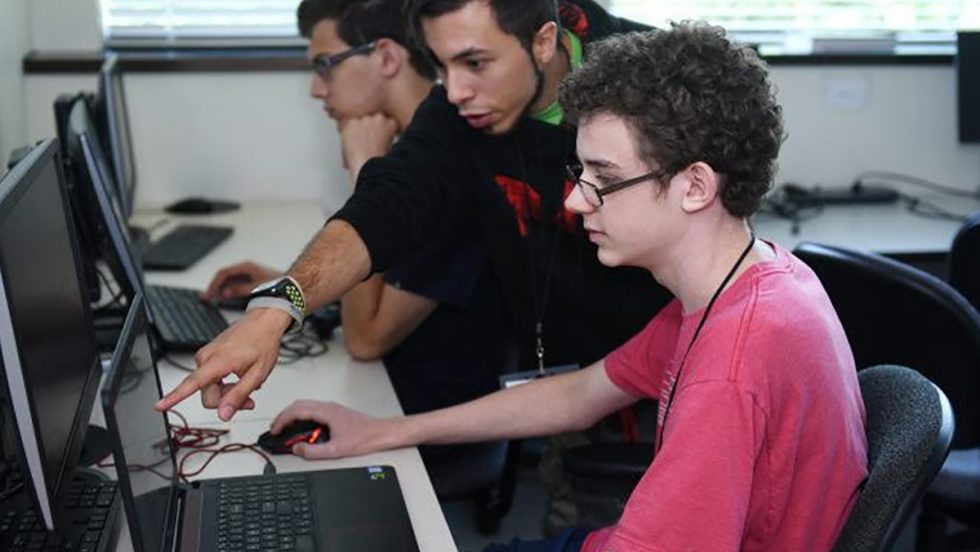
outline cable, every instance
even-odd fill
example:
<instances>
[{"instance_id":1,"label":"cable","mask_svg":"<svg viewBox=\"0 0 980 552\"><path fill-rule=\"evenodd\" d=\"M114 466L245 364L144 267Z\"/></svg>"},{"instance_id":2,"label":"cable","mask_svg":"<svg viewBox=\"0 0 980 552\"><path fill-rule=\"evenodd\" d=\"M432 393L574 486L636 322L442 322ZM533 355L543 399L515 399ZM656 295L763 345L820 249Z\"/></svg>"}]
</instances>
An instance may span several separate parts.
<instances>
[{"instance_id":1,"label":"cable","mask_svg":"<svg viewBox=\"0 0 980 552\"><path fill-rule=\"evenodd\" d=\"M308 323L304 323L304 325L300 332L292 334L285 334L281 342L277 362L284 365L291 364L303 359L320 356L324 354L328 351L328 346L312 329Z\"/></svg>"},{"instance_id":2,"label":"cable","mask_svg":"<svg viewBox=\"0 0 980 552\"><path fill-rule=\"evenodd\" d=\"M975 199L980 199L980 191L969 191L941 184L925 179L901 173L886 171L880 171L874 170L861 173L855 180L855 184L865 184L869 181L873 181L887 183L904 183L924 188L949 195L960 197L965 197Z\"/></svg>"},{"instance_id":3,"label":"cable","mask_svg":"<svg viewBox=\"0 0 980 552\"><path fill-rule=\"evenodd\" d=\"M168 422L169 438L153 445L160 451L161 459L150 465L131 464L127 466L129 472L147 471L169 481L171 475L159 472L156 468L170 460L170 445L176 451L183 449L191 449L177 461L177 476L186 483L190 478L202 473L218 454L250 450L263 458L266 463L262 473L275 473L275 467L270 457L254 445L242 443L229 443L216 448L209 448L218 445L220 439L230 432L226 429L191 427L185 417L175 410L170 410L167 414L172 414L179 419L179 425ZM184 466L188 459L201 454L209 455L202 465L192 471L187 471ZM113 462L100 462L98 466L104 468L115 467Z\"/></svg>"},{"instance_id":4,"label":"cable","mask_svg":"<svg viewBox=\"0 0 980 552\"><path fill-rule=\"evenodd\" d=\"M934 203L915 196L900 193L900 198L905 201L909 212L914 215L926 218L942 220L948 220L962 223L966 221L969 215L962 215L945 209Z\"/></svg>"}]
</instances>

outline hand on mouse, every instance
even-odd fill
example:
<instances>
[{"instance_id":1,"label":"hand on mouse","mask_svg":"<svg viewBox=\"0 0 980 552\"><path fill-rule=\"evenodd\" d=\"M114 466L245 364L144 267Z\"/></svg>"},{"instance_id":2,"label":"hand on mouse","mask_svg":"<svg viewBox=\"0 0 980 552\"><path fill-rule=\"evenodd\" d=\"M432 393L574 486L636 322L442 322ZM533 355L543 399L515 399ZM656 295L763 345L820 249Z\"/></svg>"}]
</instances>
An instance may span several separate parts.
<instances>
[{"instance_id":1,"label":"hand on mouse","mask_svg":"<svg viewBox=\"0 0 980 552\"><path fill-rule=\"evenodd\" d=\"M293 454L308 459L331 459L362 455L378 451L405 446L400 437L397 428L400 419L381 419L372 417L345 407L336 403L307 400L300 400L294 402L276 416L270 427L271 433L277 434L284 428L296 420L310 420L330 428L330 440L319 444L299 443L294 445L292 449Z\"/></svg>"},{"instance_id":2,"label":"hand on mouse","mask_svg":"<svg viewBox=\"0 0 980 552\"><path fill-rule=\"evenodd\" d=\"M202 295L202 299L209 301L236 298L246 296L259 284L281 275L280 271L260 265L252 261L245 261L220 269L215 275Z\"/></svg>"}]
</instances>

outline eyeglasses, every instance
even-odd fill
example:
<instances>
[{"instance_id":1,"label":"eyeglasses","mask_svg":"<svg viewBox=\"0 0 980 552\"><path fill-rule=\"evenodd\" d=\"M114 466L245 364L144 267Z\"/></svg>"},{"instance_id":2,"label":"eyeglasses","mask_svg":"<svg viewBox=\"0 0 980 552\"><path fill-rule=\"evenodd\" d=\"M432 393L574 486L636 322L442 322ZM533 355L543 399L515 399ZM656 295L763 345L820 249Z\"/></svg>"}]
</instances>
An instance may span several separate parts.
<instances>
[{"instance_id":1,"label":"eyeglasses","mask_svg":"<svg viewBox=\"0 0 980 552\"><path fill-rule=\"evenodd\" d=\"M662 170L654 171L632 178L602 186L601 187L595 184L582 179L583 168L580 164L566 166L566 170L569 177L580 189L587 203L593 207L597 208L602 206L604 202L603 197L613 193L648 180L660 180L669 175L669 172Z\"/></svg>"},{"instance_id":2,"label":"eyeglasses","mask_svg":"<svg viewBox=\"0 0 980 552\"><path fill-rule=\"evenodd\" d=\"M334 55L330 55L322 54L315 57L312 61L312 69L321 78L326 81L330 80L330 74L332 69L347 59L356 55L369 53L375 48L376 40L371 42L355 47Z\"/></svg>"}]
</instances>

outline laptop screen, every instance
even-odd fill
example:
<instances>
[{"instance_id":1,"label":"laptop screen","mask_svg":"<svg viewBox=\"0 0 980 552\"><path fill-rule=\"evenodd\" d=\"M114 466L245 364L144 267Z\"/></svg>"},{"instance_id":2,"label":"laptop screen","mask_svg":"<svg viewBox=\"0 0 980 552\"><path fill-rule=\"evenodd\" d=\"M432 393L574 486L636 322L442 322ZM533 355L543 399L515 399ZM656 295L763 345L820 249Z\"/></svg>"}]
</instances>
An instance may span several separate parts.
<instances>
[{"instance_id":1,"label":"laptop screen","mask_svg":"<svg viewBox=\"0 0 980 552\"><path fill-rule=\"evenodd\" d=\"M136 520L129 520L136 551L156 552L162 549L172 510L175 506L171 501L176 489L175 464L164 415L154 410L152 405L160 398L160 388L150 347L144 302L141 295L132 305L110 368L109 381L103 400L111 432L114 436L116 467L121 485L130 487L129 491L123 490L123 496L132 496ZM119 464L124 462L126 466L125 475ZM127 508L127 516L133 513Z\"/></svg>"}]
</instances>

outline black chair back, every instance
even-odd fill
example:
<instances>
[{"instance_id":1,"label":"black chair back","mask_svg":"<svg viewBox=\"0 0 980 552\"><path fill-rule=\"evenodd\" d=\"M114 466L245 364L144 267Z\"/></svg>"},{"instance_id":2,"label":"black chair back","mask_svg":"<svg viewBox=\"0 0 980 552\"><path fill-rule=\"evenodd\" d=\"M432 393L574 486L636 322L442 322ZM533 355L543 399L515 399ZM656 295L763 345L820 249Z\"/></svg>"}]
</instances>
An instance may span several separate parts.
<instances>
[{"instance_id":1,"label":"black chair back","mask_svg":"<svg viewBox=\"0 0 980 552\"><path fill-rule=\"evenodd\" d=\"M876 366L860 372L858 376L867 417L866 430L868 441L868 476L861 494L840 535L833 550L841 552L873 552L890 550L901 530L942 465L949 451L954 431L954 419L949 402L941 390L916 371L900 366Z\"/></svg>"},{"instance_id":2,"label":"black chair back","mask_svg":"<svg viewBox=\"0 0 980 552\"><path fill-rule=\"evenodd\" d=\"M956 448L972 448L980 446L980 402L976 399L980 386L980 315L957 291L941 280L922 271L876 254L852 251L842 248L804 242L793 252L814 270L823 284L839 316L853 351L859 369L881 364L897 364L910 367L925 375L948 395L957 419L957 431L952 445Z\"/></svg>"},{"instance_id":3,"label":"black chair back","mask_svg":"<svg viewBox=\"0 0 980 552\"><path fill-rule=\"evenodd\" d=\"M949 282L955 288L976 308L980 310L980 213L976 213L967 219L954 238L949 255Z\"/></svg>"}]
</instances>

